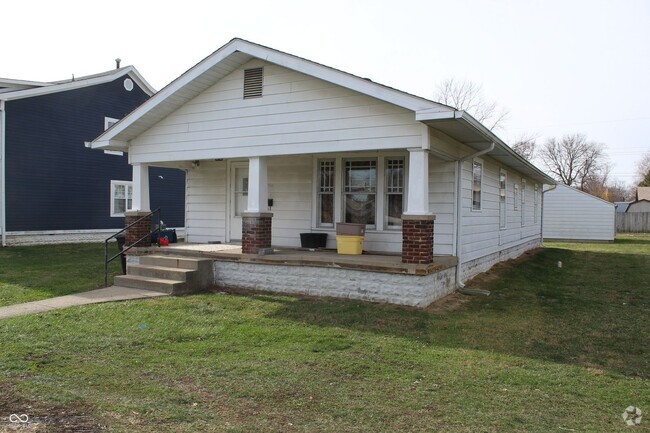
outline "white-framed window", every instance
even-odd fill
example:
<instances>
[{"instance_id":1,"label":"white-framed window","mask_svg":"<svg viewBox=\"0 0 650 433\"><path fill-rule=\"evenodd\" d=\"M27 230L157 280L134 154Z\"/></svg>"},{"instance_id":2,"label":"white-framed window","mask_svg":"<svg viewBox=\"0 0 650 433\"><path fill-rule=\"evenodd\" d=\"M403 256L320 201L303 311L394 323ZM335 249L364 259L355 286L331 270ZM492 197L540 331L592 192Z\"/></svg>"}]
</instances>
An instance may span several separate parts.
<instances>
[{"instance_id":1,"label":"white-framed window","mask_svg":"<svg viewBox=\"0 0 650 433\"><path fill-rule=\"evenodd\" d=\"M376 225L377 176L377 160L374 158L370 159L352 159L344 160L343 204L344 215L343 222L350 223L364 224L371 229Z\"/></svg>"},{"instance_id":2,"label":"white-framed window","mask_svg":"<svg viewBox=\"0 0 650 433\"><path fill-rule=\"evenodd\" d=\"M519 184L515 182L513 182L513 188L514 210L518 210L519 208L519 199L520 201L519 192Z\"/></svg>"},{"instance_id":3,"label":"white-framed window","mask_svg":"<svg viewBox=\"0 0 650 433\"><path fill-rule=\"evenodd\" d=\"M110 217L123 217L125 211L132 208L132 182L130 181L111 180L111 190Z\"/></svg>"},{"instance_id":4,"label":"white-framed window","mask_svg":"<svg viewBox=\"0 0 650 433\"><path fill-rule=\"evenodd\" d=\"M521 223L522 227L525 226L526 210L526 179L522 178L521 183Z\"/></svg>"},{"instance_id":5,"label":"white-framed window","mask_svg":"<svg viewBox=\"0 0 650 433\"><path fill-rule=\"evenodd\" d=\"M506 201L507 197L507 172L501 168L499 178L499 223L500 229L506 229L507 215Z\"/></svg>"},{"instance_id":6,"label":"white-framed window","mask_svg":"<svg viewBox=\"0 0 650 433\"><path fill-rule=\"evenodd\" d=\"M385 163L385 179L384 192L385 196L384 203L384 215L385 227L389 229L397 229L402 227L402 217L404 200L405 170L405 162L404 158L386 158Z\"/></svg>"},{"instance_id":7,"label":"white-framed window","mask_svg":"<svg viewBox=\"0 0 650 433\"><path fill-rule=\"evenodd\" d=\"M539 196L539 185L535 183L534 188L534 223L538 223L538 216Z\"/></svg>"},{"instance_id":8,"label":"white-framed window","mask_svg":"<svg viewBox=\"0 0 650 433\"><path fill-rule=\"evenodd\" d=\"M478 159L474 159L472 165L472 211L481 211L482 189L483 161Z\"/></svg>"},{"instance_id":9,"label":"white-framed window","mask_svg":"<svg viewBox=\"0 0 650 433\"><path fill-rule=\"evenodd\" d=\"M119 121L119 119L108 117L104 117L104 130L107 130L112 126ZM123 156L123 152L120 151L104 150L104 153L107 154L119 156Z\"/></svg>"},{"instance_id":10,"label":"white-framed window","mask_svg":"<svg viewBox=\"0 0 650 433\"><path fill-rule=\"evenodd\" d=\"M335 218L335 189L336 167L336 161L333 159L318 160L318 182L317 201L318 205L317 212L317 222L319 227L333 227Z\"/></svg>"}]
</instances>

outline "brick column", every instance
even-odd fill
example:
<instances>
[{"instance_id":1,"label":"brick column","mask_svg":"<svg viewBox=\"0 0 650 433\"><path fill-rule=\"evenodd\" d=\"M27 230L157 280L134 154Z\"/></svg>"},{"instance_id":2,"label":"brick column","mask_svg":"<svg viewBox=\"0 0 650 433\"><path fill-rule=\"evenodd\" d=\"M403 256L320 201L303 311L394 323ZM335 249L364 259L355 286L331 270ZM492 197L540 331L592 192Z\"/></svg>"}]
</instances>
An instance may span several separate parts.
<instances>
[{"instance_id":1,"label":"brick column","mask_svg":"<svg viewBox=\"0 0 650 433\"><path fill-rule=\"evenodd\" d=\"M402 262L413 264L428 264L433 263L434 227L435 215L410 215L404 214L402 217L402 230L403 234L402 247Z\"/></svg>"},{"instance_id":2,"label":"brick column","mask_svg":"<svg viewBox=\"0 0 650 433\"><path fill-rule=\"evenodd\" d=\"M242 215L242 253L247 254L258 254L259 250L265 248L271 248L272 234L271 236L272 222L272 218L273 214L269 212L244 212Z\"/></svg>"},{"instance_id":3,"label":"brick column","mask_svg":"<svg viewBox=\"0 0 650 433\"><path fill-rule=\"evenodd\" d=\"M151 232L151 216L149 216L144 218L126 231L125 235L125 245L128 246L133 244L147 234ZM125 211L125 227L139 219L149 214L151 212L139 211ZM143 247L151 246L151 239L148 235L144 240L140 241L136 246Z\"/></svg>"}]
</instances>

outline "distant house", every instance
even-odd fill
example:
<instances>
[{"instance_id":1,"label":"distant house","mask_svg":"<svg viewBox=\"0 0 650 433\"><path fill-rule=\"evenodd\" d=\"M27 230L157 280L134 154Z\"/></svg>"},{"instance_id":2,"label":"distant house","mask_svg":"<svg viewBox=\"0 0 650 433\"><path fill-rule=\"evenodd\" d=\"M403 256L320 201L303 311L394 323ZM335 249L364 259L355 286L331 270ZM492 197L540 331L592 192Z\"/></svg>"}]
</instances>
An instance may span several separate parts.
<instances>
[{"instance_id":1,"label":"distant house","mask_svg":"<svg viewBox=\"0 0 650 433\"><path fill-rule=\"evenodd\" d=\"M650 212L650 200L646 199L642 199L629 203L625 212L628 213L643 213Z\"/></svg>"},{"instance_id":2,"label":"distant house","mask_svg":"<svg viewBox=\"0 0 650 433\"><path fill-rule=\"evenodd\" d=\"M592 195L565 185L557 185L544 192L543 211L543 236L545 240L611 241L615 240L615 205Z\"/></svg>"},{"instance_id":3,"label":"distant house","mask_svg":"<svg viewBox=\"0 0 650 433\"><path fill-rule=\"evenodd\" d=\"M3 245L96 241L124 227L124 210L132 204L132 175L127 154L120 152L99 152L91 150L86 144L152 96L155 90L145 81L134 67L129 66L94 75L54 82L37 82L20 80L0 79L0 229ZM157 168L150 171L151 206L163 208L163 220L168 226L184 227L184 171L170 168Z\"/></svg>"}]
</instances>

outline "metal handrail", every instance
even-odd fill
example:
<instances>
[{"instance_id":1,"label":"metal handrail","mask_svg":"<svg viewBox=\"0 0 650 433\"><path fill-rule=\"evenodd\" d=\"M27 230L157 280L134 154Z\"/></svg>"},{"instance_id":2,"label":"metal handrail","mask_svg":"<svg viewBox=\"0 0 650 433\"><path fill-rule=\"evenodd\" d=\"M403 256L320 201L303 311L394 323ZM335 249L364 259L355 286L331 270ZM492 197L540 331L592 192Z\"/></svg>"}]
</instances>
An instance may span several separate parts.
<instances>
[{"instance_id":1,"label":"metal handrail","mask_svg":"<svg viewBox=\"0 0 650 433\"><path fill-rule=\"evenodd\" d=\"M109 237L104 242L104 256L105 260L104 267L104 286L108 287L108 267L109 263L129 250L148 237L155 233L158 233L158 247L160 241L161 219L161 213L160 208L158 208L143 216ZM109 258L108 255L108 242L139 222L146 218L154 215L157 214L158 224L157 222L156 228L130 245L126 246L121 251Z\"/></svg>"}]
</instances>

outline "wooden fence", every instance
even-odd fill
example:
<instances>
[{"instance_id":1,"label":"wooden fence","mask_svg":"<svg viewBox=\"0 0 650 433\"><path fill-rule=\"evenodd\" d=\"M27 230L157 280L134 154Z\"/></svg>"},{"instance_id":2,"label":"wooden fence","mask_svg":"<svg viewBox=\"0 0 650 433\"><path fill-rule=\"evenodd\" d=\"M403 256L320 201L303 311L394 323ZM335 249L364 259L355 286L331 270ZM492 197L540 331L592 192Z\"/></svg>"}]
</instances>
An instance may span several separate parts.
<instances>
[{"instance_id":1,"label":"wooden fence","mask_svg":"<svg viewBox=\"0 0 650 433\"><path fill-rule=\"evenodd\" d=\"M642 212L620 213L616 212L616 231L620 233L621 232L650 233L650 212Z\"/></svg>"}]
</instances>

